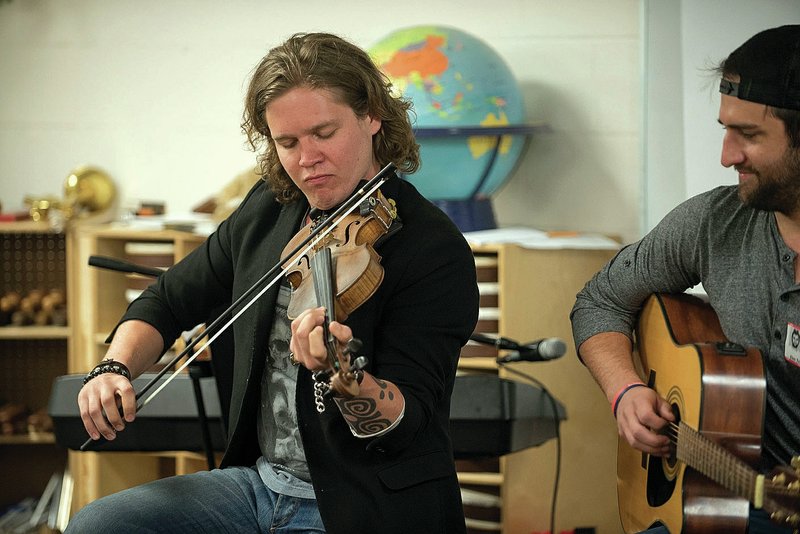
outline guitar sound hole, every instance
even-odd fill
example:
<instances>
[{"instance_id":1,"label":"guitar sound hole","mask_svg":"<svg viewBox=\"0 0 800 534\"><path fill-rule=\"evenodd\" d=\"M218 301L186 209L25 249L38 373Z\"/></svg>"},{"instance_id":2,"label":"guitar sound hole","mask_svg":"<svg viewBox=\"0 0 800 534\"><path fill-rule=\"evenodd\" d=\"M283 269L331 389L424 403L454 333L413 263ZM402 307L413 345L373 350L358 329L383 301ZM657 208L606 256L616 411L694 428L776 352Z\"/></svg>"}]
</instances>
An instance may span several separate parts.
<instances>
[{"instance_id":1,"label":"guitar sound hole","mask_svg":"<svg viewBox=\"0 0 800 534\"><path fill-rule=\"evenodd\" d=\"M648 504L652 507L658 507L664 505L672 496L675 490L676 484L676 467L677 461L674 446L669 457L662 457L647 455L647 484L646 491ZM679 408L674 403L672 407L676 420L676 425L680 420L680 415Z\"/></svg>"},{"instance_id":2,"label":"guitar sound hole","mask_svg":"<svg viewBox=\"0 0 800 534\"><path fill-rule=\"evenodd\" d=\"M669 467L669 472L674 473L677 462L676 451L676 443L674 439L671 442L670 454L666 461ZM673 428L677 428L677 426L681 420L681 415L679 407L677 404L673 403L671 406L673 414L675 418L675 422Z\"/></svg>"}]
</instances>

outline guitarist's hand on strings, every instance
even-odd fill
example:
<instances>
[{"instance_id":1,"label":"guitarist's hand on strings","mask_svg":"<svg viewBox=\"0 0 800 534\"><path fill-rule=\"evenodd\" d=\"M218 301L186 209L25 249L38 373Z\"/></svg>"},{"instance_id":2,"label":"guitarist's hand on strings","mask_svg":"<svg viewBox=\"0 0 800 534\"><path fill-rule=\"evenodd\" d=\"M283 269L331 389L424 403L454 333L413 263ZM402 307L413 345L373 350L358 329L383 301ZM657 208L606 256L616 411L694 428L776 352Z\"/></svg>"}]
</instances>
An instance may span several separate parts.
<instances>
[{"instance_id":1,"label":"guitarist's hand on strings","mask_svg":"<svg viewBox=\"0 0 800 534\"><path fill-rule=\"evenodd\" d=\"M671 447L669 439L663 432L669 423L675 421L670 405L652 389L641 384L626 390L623 385L624 394L619 398L615 404L617 423L619 435L627 441L631 446L640 451L658 456L669 456Z\"/></svg>"},{"instance_id":2,"label":"guitarist's hand on strings","mask_svg":"<svg viewBox=\"0 0 800 534\"><path fill-rule=\"evenodd\" d=\"M617 420L618 434L633 447L647 453L662 456L668 455L670 451L669 439L659 432L674 420L669 404L653 390L645 386L633 364L631 339L619 332L603 332L590 337L579 346L579 354L605 393Z\"/></svg>"}]
</instances>

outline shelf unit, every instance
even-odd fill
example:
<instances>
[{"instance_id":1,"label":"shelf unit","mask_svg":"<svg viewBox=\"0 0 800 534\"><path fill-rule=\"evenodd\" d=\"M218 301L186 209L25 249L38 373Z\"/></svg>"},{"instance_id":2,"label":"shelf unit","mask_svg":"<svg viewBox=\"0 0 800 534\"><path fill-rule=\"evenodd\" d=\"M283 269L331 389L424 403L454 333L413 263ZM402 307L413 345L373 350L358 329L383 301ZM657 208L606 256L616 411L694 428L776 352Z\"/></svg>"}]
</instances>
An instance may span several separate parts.
<instances>
[{"instance_id":1,"label":"shelf unit","mask_svg":"<svg viewBox=\"0 0 800 534\"><path fill-rule=\"evenodd\" d=\"M72 333L69 366L69 373L87 373L105 356L107 338L127 307L126 289L130 275L88 266L88 258L94 254L124 260L126 256L126 244L171 244L175 261L180 260L202 243L205 237L194 233L171 230L141 230L124 227L96 226L79 228L70 234L74 275L70 280L69 294L75 295L71 300L71 316L75 318L75 327ZM167 476L194 472L207 467L205 456L196 453L179 451L167 451L155 453L108 452L83 452L69 451L69 464L75 483L73 497L73 512L97 498L143 483Z\"/></svg>"},{"instance_id":2,"label":"shelf unit","mask_svg":"<svg viewBox=\"0 0 800 534\"><path fill-rule=\"evenodd\" d=\"M54 378L67 372L68 343L71 333L71 326L0 326L0 405L7 402L21 404L31 412L46 408ZM13 291L23 295L34 289L45 290L58 289L66 294L69 252L65 234L52 231L46 223L22 222L5 222L0 225L0 295ZM0 436L0 468L7 483L0 484L0 509L29 497L39 498L53 473L63 471L67 461L67 452L57 446L52 432L27 432Z\"/></svg>"},{"instance_id":3,"label":"shelf unit","mask_svg":"<svg viewBox=\"0 0 800 534\"><path fill-rule=\"evenodd\" d=\"M581 527L594 527L597 534L615 534L621 531L616 504L616 460L617 432L604 396L575 354L569 317L577 292L614 254L614 250L529 249L509 244L473 246L482 301L476 332L495 334L522 342L549 337L559 337L567 342L568 351L562 358L546 362L518 362L510 365L542 382L554 397L565 406L567 418L561 424L561 467L556 510L556 532ZM500 457L456 461L461 485L465 490L465 513L470 534L501 532L506 534L549 531L558 443L551 440L537 447L529 448ZM496 365L497 350L471 342L462 351L459 367L462 372L495 372L504 378L521 379ZM471 506L467 498L475 491L489 506Z\"/></svg>"}]
</instances>

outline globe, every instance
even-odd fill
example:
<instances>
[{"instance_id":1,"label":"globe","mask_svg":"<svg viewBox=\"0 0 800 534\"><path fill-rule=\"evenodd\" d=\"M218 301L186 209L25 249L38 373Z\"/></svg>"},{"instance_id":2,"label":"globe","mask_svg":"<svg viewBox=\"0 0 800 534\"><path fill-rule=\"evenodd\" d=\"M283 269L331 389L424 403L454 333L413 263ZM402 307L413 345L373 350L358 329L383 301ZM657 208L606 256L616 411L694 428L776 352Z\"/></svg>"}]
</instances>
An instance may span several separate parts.
<instances>
[{"instance_id":1,"label":"globe","mask_svg":"<svg viewBox=\"0 0 800 534\"><path fill-rule=\"evenodd\" d=\"M490 198L511 176L525 145L524 104L519 86L506 62L484 41L463 31L444 26L414 26L392 32L369 49L374 61L389 78L398 92L412 101L414 106L411 118L419 144L422 163L419 171L404 177L419 189L422 194L444 209L463 231L495 227Z\"/></svg>"}]
</instances>

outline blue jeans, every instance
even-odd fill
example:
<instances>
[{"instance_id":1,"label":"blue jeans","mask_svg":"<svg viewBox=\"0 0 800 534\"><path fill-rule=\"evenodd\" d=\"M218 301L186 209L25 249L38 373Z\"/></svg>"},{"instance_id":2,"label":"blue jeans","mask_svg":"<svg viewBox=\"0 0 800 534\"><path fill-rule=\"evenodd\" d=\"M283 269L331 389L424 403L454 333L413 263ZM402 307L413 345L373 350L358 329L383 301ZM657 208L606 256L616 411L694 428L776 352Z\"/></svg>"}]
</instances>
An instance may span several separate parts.
<instances>
[{"instance_id":1,"label":"blue jeans","mask_svg":"<svg viewBox=\"0 0 800 534\"><path fill-rule=\"evenodd\" d=\"M94 501L79 511L70 521L64 534L129 533L280 533L325 533L315 500L298 498L277 494L265 486L255 468L230 467L162 479L129 489Z\"/></svg>"},{"instance_id":2,"label":"blue jeans","mask_svg":"<svg viewBox=\"0 0 800 534\"><path fill-rule=\"evenodd\" d=\"M751 508L749 515L748 534L791 534L793 529L781 527L769 520L767 513L762 510L756 510ZM643 531L641 534L670 534L666 527L660 526Z\"/></svg>"}]
</instances>

